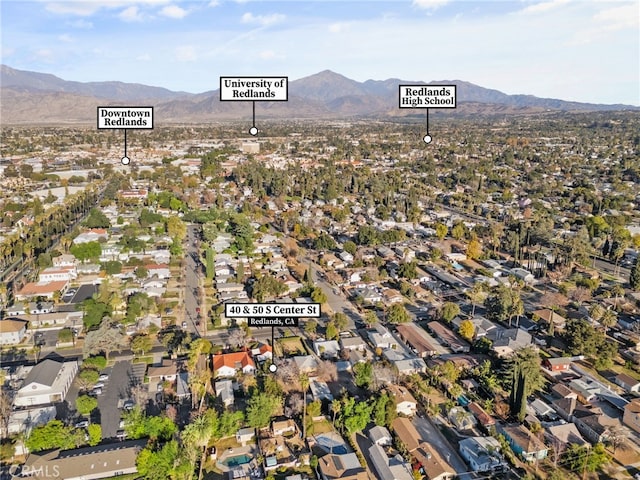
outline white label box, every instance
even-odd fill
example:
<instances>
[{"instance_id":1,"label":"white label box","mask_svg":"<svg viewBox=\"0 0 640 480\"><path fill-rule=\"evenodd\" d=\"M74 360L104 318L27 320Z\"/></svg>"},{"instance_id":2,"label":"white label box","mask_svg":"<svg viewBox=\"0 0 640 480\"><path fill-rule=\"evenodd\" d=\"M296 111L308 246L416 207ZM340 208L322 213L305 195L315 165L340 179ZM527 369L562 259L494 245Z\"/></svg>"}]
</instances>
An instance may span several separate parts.
<instances>
[{"instance_id":1,"label":"white label box","mask_svg":"<svg viewBox=\"0 0 640 480\"><path fill-rule=\"evenodd\" d=\"M296 303L227 303L225 306L225 316L228 318L292 318L318 318L321 316L320 303L304 303L300 304Z\"/></svg>"},{"instance_id":2,"label":"white label box","mask_svg":"<svg viewBox=\"0 0 640 480\"><path fill-rule=\"evenodd\" d=\"M456 85L399 85L399 108L456 108Z\"/></svg>"},{"instance_id":3,"label":"white label box","mask_svg":"<svg viewBox=\"0 0 640 480\"><path fill-rule=\"evenodd\" d=\"M153 129L153 107L123 106L97 106L97 129Z\"/></svg>"},{"instance_id":4,"label":"white label box","mask_svg":"<svg viewBox=\"0 0 640 480\"><path fill-rule=\"evenodd\" d=\"M272 77L220 77L220 101L288 101L288 77L285 76L281 77L274 76Z\"/></svg>"}]
</instances>

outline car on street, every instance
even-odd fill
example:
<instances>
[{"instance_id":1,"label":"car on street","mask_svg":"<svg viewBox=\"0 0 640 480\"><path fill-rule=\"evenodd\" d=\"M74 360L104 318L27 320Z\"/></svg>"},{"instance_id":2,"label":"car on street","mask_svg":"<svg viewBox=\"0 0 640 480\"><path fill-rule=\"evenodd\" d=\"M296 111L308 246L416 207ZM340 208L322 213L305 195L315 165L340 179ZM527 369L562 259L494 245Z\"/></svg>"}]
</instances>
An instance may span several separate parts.
<instances>
[{"instance_id":1,"label":"car on street","mask_svg":"<svg viewBox=\"0 0 640 480\"><path fill-rule=\"evenodd\" d=\"M131 410L134 408L135 404L133 401L134 400L126 400L123 405L123 408L127 410Z\"/></svg>"},{"instance_id":2,"label":"car on street","mask_svg":"<svg viewBox=\"0 0 640 480\"><path fill-rule=\"evenodd\" d=\"M99 375L98 380L99 382L103 382L108 380L109 376L109 375L104 373Z\"/></svg>"},{"instance_id":3,"label":"car on street","mask_svg":"<svg viewBox=\"0 0 640 480\"><path fill-rule=\"evenodd\" d=\"M87 428L89 425L89 421L85 419L82 419L75 423L75 428Z\"/></svg>"},{"instance_id":4,"label":"car on street","mask_svg":"<svg viewBox=\"0 0 640 480\"><path fill-rule=\"evenodd\" d=\"M123 440L127 438L127 434L125 430L118 430L116 434L116 438L120 440Z\"/></svg>"}]
</instances>

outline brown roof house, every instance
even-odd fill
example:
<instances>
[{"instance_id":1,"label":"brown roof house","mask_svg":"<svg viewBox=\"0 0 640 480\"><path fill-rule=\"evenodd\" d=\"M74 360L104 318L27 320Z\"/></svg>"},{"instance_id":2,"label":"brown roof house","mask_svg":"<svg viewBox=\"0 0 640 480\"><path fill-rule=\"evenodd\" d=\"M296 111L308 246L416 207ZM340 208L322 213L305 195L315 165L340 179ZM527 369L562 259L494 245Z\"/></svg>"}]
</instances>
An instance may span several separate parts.
<instances>
[{"instance_id":1,"label":"brown roof house","mask_svg":"<svg viewBox=\"0 0 640 480\"><path fill-rule=\"evenodd\" d=\"M29 454L23 468L23 473L32 472L36 475L27 475L33 479L38 480L48 478L71 480L100 479L109 478L117 476L137 473L136 460L139 452L145 447L147 439L127 441L63 451L53 450Z\"/></svg>"},{"instance_id":2,"label":"brown roof house","mask_svg":"<svg viewBox=\"0 0 640 480\"><path fill-rule=\"evenodd\" d=\"M349 453L345 454L328 454L319 459L318 466L322 480L369 480L369 476L360 463L355 453Z\"/></svg>"}]
</instances>

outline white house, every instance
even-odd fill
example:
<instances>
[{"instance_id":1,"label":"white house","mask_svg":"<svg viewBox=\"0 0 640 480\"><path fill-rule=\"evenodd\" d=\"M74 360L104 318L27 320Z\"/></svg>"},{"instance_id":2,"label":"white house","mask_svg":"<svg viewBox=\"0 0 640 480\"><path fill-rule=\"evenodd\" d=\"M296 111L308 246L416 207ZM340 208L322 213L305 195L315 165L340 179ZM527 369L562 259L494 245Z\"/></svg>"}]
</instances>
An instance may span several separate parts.
<instances>
[{"instance_id":1,"label":"white house","mask_svg":"<svg viewBox=\"0 0 640 480\"><path fill-rule=\"evenodd\" d=\"M28 322L17 319L6 319L4 320L0 320L0 345L12 345L19 344L25 337Z\"/></svg>"},{"instance_id":2,"label":"white house","mask_svg":"<svg viewBox=\"0 0 640 480\"><path fill-rule=\"evenodd\" d=\"M221 380L216 382L215 382L214 386L216 394L220 399L222 403L226 408L234 404L233 384L232 380Z\"/></svg>"},{"instance_id":3,"label":"white house","mask_svg":"<svg viewBox=\"0 0 640 480\"><path fill-rule=\"evenodd\" d=\"M473 471L482 472L494 471L502 468L506 465L503 458L499 455L500 449L500 443L494 437L469 437L459 441L459 450L461 455L469 465Z\"/></svg>"},{"instance_id":4,"label":"white house","mask_svg":"<svg viewBox=\"0 0 640 480\"><path fill-rule=\"evenodd\" d=\"M46 359L34 366L26 377L22 387L18 391L14 400L14 405L20 407L49 404L63 401L73 381L78 370L78 361L58 362L50 359Z\"/></svg>"},{"instance_id":5,"label":"white house","mask_svg":"<svg viewBox=\"0 0 640 480\"><path fill-rule=\"evenodd\" d=\"M409 417L415 415L417 408L417 401L409 391L403 386L393 384L389 384L386 388L391 398L395 404L397 413L405 415Z\"/></svg>"}]
</instances>

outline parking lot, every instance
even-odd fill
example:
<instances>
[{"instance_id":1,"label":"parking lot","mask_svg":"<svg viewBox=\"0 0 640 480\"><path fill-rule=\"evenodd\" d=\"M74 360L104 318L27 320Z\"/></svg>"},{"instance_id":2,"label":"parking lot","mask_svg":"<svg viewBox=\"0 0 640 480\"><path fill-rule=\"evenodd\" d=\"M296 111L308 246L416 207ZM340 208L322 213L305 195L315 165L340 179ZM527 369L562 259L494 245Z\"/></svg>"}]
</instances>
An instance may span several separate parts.
<instances>
[{"instance_id":1,"label":"parking lot","mask_svg":"<svg viewBox=\"0 0 640 480\"><path fill-rule=\"evenodd\" d=\"M98 396L98 402L100 413L100 420L102 427L102 433L103 439L114 439L119 428L119 423L121 418L122 410L118 408L121 401L131 398L131 386L144 381L144 369L133 365L129 360L116 362L113 367L109 367L103 371L109 375L108 380L104 381L104 386L102 390L102 394Z\"/></svg>"},{"instance_id":2,"label":"parking lot","mask_svg":"<svg viewBox=\"0 0 640 480\"><path fill-rule=\"evenodd\" d=\"M71 298L67 298L63 297L63 302L70 304L76 304L81 303L85 300L92 297L93 294L98 292L99 286L92 284L81 285L81 286L77 288L75 294Z\"/></svg>"}]
</instances>

